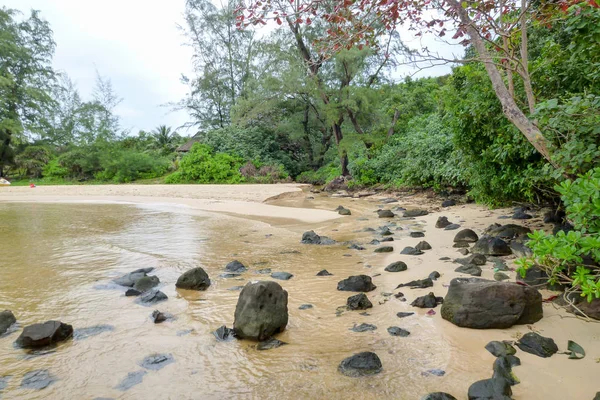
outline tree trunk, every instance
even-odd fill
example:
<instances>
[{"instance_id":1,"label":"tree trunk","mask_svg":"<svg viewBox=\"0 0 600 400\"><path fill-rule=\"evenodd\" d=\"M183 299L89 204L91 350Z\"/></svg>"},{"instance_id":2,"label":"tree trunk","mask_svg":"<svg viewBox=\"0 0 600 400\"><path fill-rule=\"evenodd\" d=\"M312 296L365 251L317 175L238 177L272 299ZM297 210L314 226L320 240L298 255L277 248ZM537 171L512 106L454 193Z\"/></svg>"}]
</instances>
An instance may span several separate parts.
<instances>
[{"instance_id":1,"label":"tree trunk","mask_svg":"<svg viewBox=\"0 0 600 400\"><path fill-rule=\"evenodd\" d=\"M528 7L527 6L526 0L521 0L521 45L520 49L521 53L521 61L523 70L522 73L522 77L527 98L530 114L533 114L535 111L535 102L536 102L531 83L531 81L528 69L528 44L527 27L527 23L524 10Z\"/></svg>"},{"instance_id":2,"label":"tree trunk","mask_svg":"<svg viewBox=\"0 0 600 400\"><path fill-rule=\"evenodd\" d=\"M484 41L477 30L474 28L473 23L466 11L457 0L448 0L448 3L452 6L459 16L461 23L465 28L484 65L492 84L494 90L503 108L503 112L510 122L517 127L526 138L547 161L556 168L559 166L551 159L549 148L550 144L542 134L538 127L531 121L527 117L517 105L515 100L510 94L497 67L494 63Z\"/></svg>"},{"instance_id":3,"label":"tree trunk","mask_svg":"<svg viewBox=\"0 0 600 400\"><path fill-rule=\"evenodd\" d=\"M397 108L394 113L394 114L391 126L390 127L388 130L386 138L388 139L394 134L394 130L395 124L396 124L399 117L399 111Z\"/></svg>"},{"instance_id":4,"label":"tree trunk","mask_svg":"<svg viewBox=\"0 0 600 400\"><path fill-rule=\"evenodd\" d=\"M333 123L333 130L335 139L337 144L340 151L341 171L343 176L350 176L348 168L348 158L346 152L341 149L339 145L343 138L341 126L343 119L342 117L337 123Z\"/></svg>"}]
</instances>

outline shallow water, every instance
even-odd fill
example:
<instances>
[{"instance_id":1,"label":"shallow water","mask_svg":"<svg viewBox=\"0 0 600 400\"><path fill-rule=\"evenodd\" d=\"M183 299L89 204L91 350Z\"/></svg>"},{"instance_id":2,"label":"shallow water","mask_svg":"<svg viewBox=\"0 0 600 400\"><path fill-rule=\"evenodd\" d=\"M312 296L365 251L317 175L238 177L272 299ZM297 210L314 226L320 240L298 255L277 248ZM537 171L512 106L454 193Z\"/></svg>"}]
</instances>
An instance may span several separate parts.
<instances>
[{"instance_id":1,"label":"shallow water","mask_svg":"<svg viewBox=\"0 0 600 400\"><path fill-rule=\"evenodd\" d=\"M97 335L83 333L40 356L12 347L18 331L0 339L0 376L12 376L3 394L4 398L174 398L360 398L419 397L435 377L421 377L423 371L447 366L449 353L442 342L422 346L424 336L434 340L433 325L426 319L390 320L414 333L406 339L387 335L390 316L375 308L368 317L348 312L337 318L334 311L352 294L335 291L338 279L366 270L358 257L342 257L351 250L301 246L296 232L259 222L189 210L183 207L151 205L0 203L0 309L12 309L21 326L54 318L72 324L75 329L103 326ZM238 291L227 290L253 279L271 279L255 271L263 268L294 273L294 279L280 283L290 294L290 321L287 330L277 338L291 344L273 350L258 352L250 341L217 342L210 333L224 323L231 327ZM155 326L149 317L154 308L139 305L123 295L124 290L112 284L110 279L140 267L153 267L169 300L154 307L175 314L176 320ZM342 358L363 350L377 351L384 364L385 372L375 377L360 379L345 378L336 371ZM144 370L139 365L143 358L154 353L171 353L175 361L158 371L147 371L140 383L123 392L115 388L129 373ZM204 266L214 282L207 292L176 291L173 283L186 268ZM40 391L19 388L26 372L47 368L58 381ZM251 270L241 280L220 278L224 265L235 257L249 266ZM356 323L371 322L379 327L375 332L355 333L348 330ZM337 276L316 277L315 273L324 267ZM303 303L314 304L314 309L298 310ZM286 250L299 250L300 254L280 254ZM384 299L379 295L373 295L372 302Z\"/></svg>"},{"instance_id":2,"label":"shallow water","mask_svg":"<svg viewBox=\"0 0 600 400\"><path fill-rule=\"evenodd\" d=\"M354 231L365 226L377 227L382 221L335 220L316 226L287 221L264 222L197 210L171 204L88 204L0 203L0 310L11 309L19 320L19 329L0 339L0 384L9 375L7 386L0 393L2 399L92 399L97 397L127 399L289 399L417 399L431 391L447 391L462 399L470 383L490 376L493 359L483 348L491 333L457 329L408 305L420 291L403 290L410 300L404 303L392 297L387 303L382 293L392 291L399 282L428 275L439 255L435 249L423 259L411 262L415 276L385 275L373 277L378 289L367 294L375 306L364 316L350 311L336 317L336 308L343 305L352 293L336 291L337 282L350 275L380 273L388 256L366 251L349 250L344 246L309 246L298 243L302 230L315 229L343 241L361 237L363 244L374 236ZM265 268L293 273L292 280L278 282L289 292L289 323L286 331L276 337L290 344L268 351L256 351L256 343L248 341L217 342L211 332L224 324L231 328L239 290L228 290L252 280L272 278L257 271ZM75 338L38 354L13 347L22 326L53 319L72 324L76 330ZM139 305L110 280L131 271L151 266L161 281L160 288L170 299L151 308ZM341 360L360 351L375 351L381 359L385 370L377 376L349 379L336 370ZM177 290L174 285L180 274L196 265L205 268L213 283L206 292ZM46 369L58 380L43 390L20 388L24 374L41 369ZM155 353L172 355L173 361L158 371L140 367L143 359ZM250 269L238 279L221 278L226 263L237 258ZM177 319L156 325L149 318L154 309L174 314ZM409 337L391 337L387 332L388 326L398 326L411 332ZM376 324L377 331L358 333L350 331L354 324ZM523 384L529 400L537 390L533 379ZM416 241L399 230L394 244L400 248L403 240ZM399 319L395 314L401 311L416 311L415 316ZM323 268L335 275L321 278L314 275ZM426 373L434 368L447 372L441 377ZM132 386L120 385L130 373ZM299 305L311 303L314 308L300 311ZM441 283L436 283L435 294L442 295ZM494 339L505 339L498 330ZM444 246L451 247L449 235ZM363 212L373 206L365 204Z\"/></svg>"}]
</instances>

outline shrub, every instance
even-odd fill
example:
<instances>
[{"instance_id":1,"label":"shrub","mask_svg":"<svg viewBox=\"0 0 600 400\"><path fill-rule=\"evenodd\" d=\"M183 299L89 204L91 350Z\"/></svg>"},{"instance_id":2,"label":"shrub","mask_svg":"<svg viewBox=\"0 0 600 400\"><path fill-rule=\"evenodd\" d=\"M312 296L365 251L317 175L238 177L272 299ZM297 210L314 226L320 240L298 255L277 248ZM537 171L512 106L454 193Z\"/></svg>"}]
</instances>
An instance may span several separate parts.
<instances>
[{"instance_id":1,"label":"shrub","mask_svg":"<svg viewBox=\"0 0 600 400\"><path fill-rule=\"evenodd\" d=\"M572 285L570 291L579 293L589 301L600 298L600 270L598 266L600 262L600 197L600 168L596 168L574 181L567 180L555 188L561 194L566 210L567 218L573 222L574 230L567 233L560 231L555 235L548 234L543 231L536 231L528 236L532 239L527 244L533 251L533 257L518 259L519 272L524 276L528 268L537 265L548 274L551 283L560 283Z\"/></svg>"},{"instance_id":2,"label":"shrub","mask_svg":"<svg viewBox=\"0 0 600 400\"><path fill-rule=\"evenodd\" d=\"M169 167L169 161L165 158L153 153L152 154L144 153L133 150L116 150L108 153L108 155L102 158L101 165L102 170L94 175L97 180L111 181L119 183L131 182L140 179L146 179L155 178L164 175L167 171Z\"/></svg>"},{"instance_id":3,"label":"shrub","mask_svg":"<svg viewBox=\"0 0 600 400\"><path fill-rule=\"evenodd\" d=\"M296 177L296 181L300 183L306 183L316 185L322 185L333 180L341 175L341 168L338 161L337 163L333 162L322 167L316 171L305 171Z\"/></svg>"},{"instance_id":4,"label":"shrub","mask_svg":"<svg viewBox=\"0 0 600 400\"><path fill-rule=\"evenodd\" d=\"M242 164L242 159L225 153L219 153L213 154L213 150L208 145L196 143L182 159L179 164L179 170L165 179L165 183L226 183L230 184L239 183L244 179L240 172Z\"/></svg>"}]
</instances>

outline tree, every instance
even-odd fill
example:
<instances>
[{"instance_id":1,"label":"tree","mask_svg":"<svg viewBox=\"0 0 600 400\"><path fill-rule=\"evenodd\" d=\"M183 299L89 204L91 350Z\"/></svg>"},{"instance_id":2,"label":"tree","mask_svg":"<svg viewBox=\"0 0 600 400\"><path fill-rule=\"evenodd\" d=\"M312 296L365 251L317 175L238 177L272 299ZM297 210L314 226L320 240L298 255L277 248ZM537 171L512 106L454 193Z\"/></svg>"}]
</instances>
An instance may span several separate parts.
<instances>
[{"instance_id":1,"label":"tree","mask_svg":"<svg viewBox=\"0 0 600 400\"><path fill-rule=\"evenodd\" d=\"M443 0L424 2L411 0L323 2L319 0L292 1L292 7L281 11L278 2L257 0L238 7L238 23L240 27L252 24L266 24L266 20L273 19L280 25L283 19L296 25L310 25L321 22L331 24L326 38L320 42L320 59L351 46L378 48L377 39L384 32L393 30L399 24L406 24L420 35L428 33L443 37L448 33L454 32L453 39L466 38L460 43L473 46L478 56L466 61L478 61L483 63L496 95L501 104L505 116L549 163L559 168L551 154L551 144L542 133L531 116L535 109L536 102L529 67L528 30L533 21L544 20L556 14L557 6L563 10L580 0L552 3L541 3L528 0L474 1ZM521 104L519 96L515 91L514 73L522 78L522 85L526 99L525 108ZM422 48L421 61L459 61L455 60L445 60ZM587 0L592 7L598 7L594 0ZM316 67L320 64L312 62Z\"/></svg>"},{"instance_id":2,"label":"tree","mask_svg":"<svg viewBox=\"0 0 600 400\"><path fill-rule=\"evenodd\" d=\"M171 127L167 127L166 125L160 125L151 132L152 138L153 139L152 148L159 150L166 154L172 153L175 149L181 140L180 135L172 131Z\"/></svg>"},{"instance_id":3,"label":"tree","mask_svg":"<svg viewBox=\"0 0 600 400\"><path fill-rule=\"evenodd\" d=\"M33 134L39 134L45 123L44 119L45 111L53 102L49 94L55 77L51 64L55 46L52 36L52 32L47 22L41 19L38 11L32 11L29 18L20 21L18 11L2 8L0 12L0 177L4 174L5 167L13 161L14 153L13 146L16 142L24 140L25 136Z\"/></svg>"}]
</instances>

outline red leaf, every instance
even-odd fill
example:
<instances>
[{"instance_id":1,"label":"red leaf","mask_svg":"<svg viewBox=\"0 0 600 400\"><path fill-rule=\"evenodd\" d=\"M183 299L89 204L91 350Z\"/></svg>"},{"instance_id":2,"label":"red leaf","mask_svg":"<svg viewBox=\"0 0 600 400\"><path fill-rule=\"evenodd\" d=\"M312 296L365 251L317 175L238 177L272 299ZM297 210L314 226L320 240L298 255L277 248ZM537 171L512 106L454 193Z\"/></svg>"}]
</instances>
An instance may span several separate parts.
<instances>
[{"instance_id":1,"label":"red leaf","mask_svg":"<svg viewBox=\"0 0 600 400\"><path fill-rule=\"evenodd\" d=\"M278 16L276 19L277 24L280 25L282 24L282 22L280 18Z\"/></svg>"}]
</instances>

